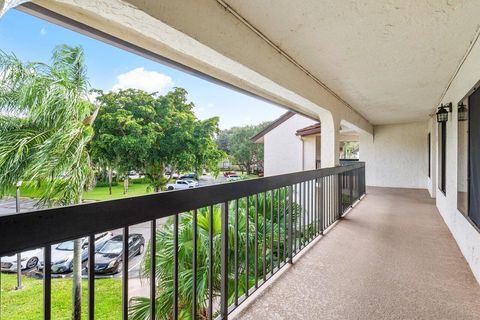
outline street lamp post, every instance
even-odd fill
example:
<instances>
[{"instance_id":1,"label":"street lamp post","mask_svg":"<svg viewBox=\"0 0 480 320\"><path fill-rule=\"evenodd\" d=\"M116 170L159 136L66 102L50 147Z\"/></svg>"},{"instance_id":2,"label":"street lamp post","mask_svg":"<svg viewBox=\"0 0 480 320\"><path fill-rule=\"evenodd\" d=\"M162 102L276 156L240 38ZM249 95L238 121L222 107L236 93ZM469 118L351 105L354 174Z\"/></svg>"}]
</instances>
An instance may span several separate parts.
<instances>
[{"instance_id":1,"label":"street lamp post","mask_svg":"<svg viewBox=\"0 0 480 320\"><path fill-rule=\"evenodd\" d=\"M21 252L17 253L17 285L15 289L19 290L23 288L22 283L21 264ZM20 188L22 184L22 181L18 181L16 185L16 213L18 214L20 211Z\"/></svg>"}]
</instances>

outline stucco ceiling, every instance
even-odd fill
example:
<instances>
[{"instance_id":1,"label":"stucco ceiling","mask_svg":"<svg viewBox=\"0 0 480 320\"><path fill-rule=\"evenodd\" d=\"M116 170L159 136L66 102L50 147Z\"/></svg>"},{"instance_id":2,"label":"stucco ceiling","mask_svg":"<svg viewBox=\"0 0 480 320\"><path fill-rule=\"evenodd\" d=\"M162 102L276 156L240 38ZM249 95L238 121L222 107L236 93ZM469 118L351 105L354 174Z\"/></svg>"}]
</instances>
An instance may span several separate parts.
<instances>
[{"instance_id":1,"label":"stucco ceiling","mask_svg":"<svg viewBox=\"0 0 480 320\"><path fill-rule=\"evenodd\" d=\"M302 1L280 0L226 0L225 2L270 40L360 112L373 124L399 123L426 119L440 99L476 34L480 20L480 2L473 0L382 0L352 1L342 0L306 0Z\"/></svg>"}]
</instances>

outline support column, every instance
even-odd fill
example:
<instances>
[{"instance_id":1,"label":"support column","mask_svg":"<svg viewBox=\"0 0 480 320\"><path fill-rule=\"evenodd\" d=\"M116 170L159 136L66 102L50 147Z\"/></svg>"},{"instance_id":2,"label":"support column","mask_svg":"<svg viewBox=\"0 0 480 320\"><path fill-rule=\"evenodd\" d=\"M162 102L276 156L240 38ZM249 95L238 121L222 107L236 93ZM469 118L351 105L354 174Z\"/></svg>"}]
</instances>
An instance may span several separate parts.
<instances>
[{"instance_id":1,"label":"support column","mask_svg":"<svg viewBox=\"0 0 480 320\"><path fill-rule=\"evenodd\" d=\"M330 113L320 115L321 127L321 168L333 167L339 165L339 152L340 144L339 139L340 123L340 119L334 116Z\"/></svg>"},{"instance_id":2,"label":"support column","mask_svg":"<svg viewBox=\"0 0 480 320\"><path fill-rule=\"evenodd\" d=\"M21 4L27 2L31 2L27 0L0 0L0 18L9 10Z\"/></svg>"}]
</instances>

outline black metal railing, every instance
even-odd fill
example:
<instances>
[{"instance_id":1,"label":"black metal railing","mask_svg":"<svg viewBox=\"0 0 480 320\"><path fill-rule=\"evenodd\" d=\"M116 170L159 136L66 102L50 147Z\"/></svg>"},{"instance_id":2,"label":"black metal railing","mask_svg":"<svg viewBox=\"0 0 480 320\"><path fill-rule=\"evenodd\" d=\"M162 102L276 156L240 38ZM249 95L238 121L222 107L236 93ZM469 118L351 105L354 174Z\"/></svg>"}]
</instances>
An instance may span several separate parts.
<instances>
[{"instance_id":1,"label":"black metal railing","mask_svg":"<svg viewBox=\"0 0 480 320\"><path fill-rule=\"evenodd\" d=\"M95 233L122 228L124 249L128 247L128 236L131 226L141 223L150 222L150 239L145 258L150 266L150 301L144 319L158 319L159 297L168 290L158 287L169 283L172 299L167 318L178 319L182 313L188 312L192 318L227 319L228 315L292 259L311 242L318 237L337 220L365 194L365 163L358 162L350 165L295 173L144 196L37 211L0 217L0 257L33 248L44 247L44 266L51 265L51 244L87 236L89 240L88 261L88 319L95 319L95 313ZM135 299L129 299L128 289L129 251L123 249L122 282L122 316L124 320L135 313ZM51 319L52 302L51 298L52 278L51 269L46 266L43 270L44 278L43 319ZM173 261L168 264L158 264L169 250ZM185 286L181 285L186 278L191 279L191 288L185 292ZM166 281L158 282L159 274L168 277ZM167 237L172 237L171 246L165 246ZM186 262L186 252L190 253Z\"/></svg>"}]
</instances>

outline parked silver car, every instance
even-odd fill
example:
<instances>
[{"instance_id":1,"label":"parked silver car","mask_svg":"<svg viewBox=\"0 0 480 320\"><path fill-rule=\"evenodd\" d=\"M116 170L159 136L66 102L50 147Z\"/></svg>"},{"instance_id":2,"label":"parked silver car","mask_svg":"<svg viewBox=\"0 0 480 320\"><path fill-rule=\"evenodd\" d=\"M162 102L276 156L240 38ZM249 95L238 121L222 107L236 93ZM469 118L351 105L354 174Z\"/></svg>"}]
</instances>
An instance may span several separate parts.
<instances>
[{"instance_id":1,"label":"parked silver car","mask_svg":"<svg viewBox=\"0 0 480 320\"><path fill-rule=\"evenodd\" d=\"M60 243L56 245L53 245L51 250L52 256L51 273L65 273L73 271L73 261L74 241L72 240ZM95 236L95 245L96 247L102 244L114 235L110 232L103 232ZM81 238L82 244L82 262L86 261L88 257L86 253L88 249L88 237Z\"/></svg>"},{"instance_id":2,"label":"parked silver car","mask_svg":"<svg viewBox=\"0 0 480 320\"><path fill-rule=\"evenodd\" d=\"M40 265L43 261L43 249L39 248L37 249L29 250L21 253L21 270L27 270L32 269ZM3 272L17 272L17 254L13 254L15 255L5 256L0 258L1 261L0 266L0 270Z\"/></svg>"}]
</instances>

